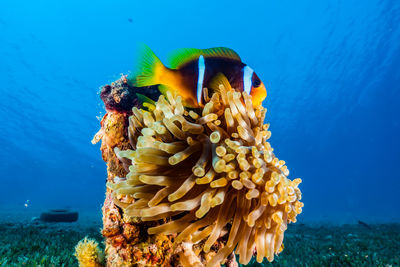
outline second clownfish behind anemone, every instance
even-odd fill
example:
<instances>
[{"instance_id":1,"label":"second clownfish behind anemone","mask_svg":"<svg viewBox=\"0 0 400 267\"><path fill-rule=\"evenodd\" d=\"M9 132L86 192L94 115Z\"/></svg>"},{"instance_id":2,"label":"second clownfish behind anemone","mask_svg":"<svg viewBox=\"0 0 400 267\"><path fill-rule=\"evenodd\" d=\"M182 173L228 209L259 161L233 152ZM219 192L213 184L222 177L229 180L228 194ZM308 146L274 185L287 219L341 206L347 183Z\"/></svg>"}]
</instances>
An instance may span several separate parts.
<instances>
[{"instance_id":1,"label":"second clownfish behind anemone","mask_svg":"<svg viewBox=\"0 0 400 267\"><path fill-rule=\"evenodd\" d=\"M242 62L238 54L231 49L223 47L205 49L185 48L177 50L170 58L169 68L165 66L155 54L146 45L142 45L139 54L139 58L136 64L128 78L129 83L134 86L140 87L144 86L159 85L159 89L163 93L168 90L177 91L178 94L182 96L185 106L196 108L205 104L203 92L203 88L207 87L211 93L214 90L218 90L218 85L222 82L217 79L225 75L232 87L239 91L246 91L252 98L253 106L259 106L266 97L266 89L263 83L253 70L247 65ZM220 73L224 75L216 75Z\"/></svg>"}]
</instances>

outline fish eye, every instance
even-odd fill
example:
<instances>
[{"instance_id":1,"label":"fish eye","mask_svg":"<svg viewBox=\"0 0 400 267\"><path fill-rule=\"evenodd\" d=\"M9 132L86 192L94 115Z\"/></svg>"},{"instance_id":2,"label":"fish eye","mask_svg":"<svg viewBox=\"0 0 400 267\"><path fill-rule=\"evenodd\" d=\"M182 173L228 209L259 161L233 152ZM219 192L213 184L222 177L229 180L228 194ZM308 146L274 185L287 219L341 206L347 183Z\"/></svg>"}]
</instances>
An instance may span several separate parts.
<instances>
[{"instance_id":1,"label":"fish eye","mask_svg":"<svg viewBox=\"0 0 400 267\"><path fill-rule=\"evenodd\" d=\"M261 80L257 77L253 77L252 82L253 87L259 87L261 84Z\"/></svg>"}]
</instances>

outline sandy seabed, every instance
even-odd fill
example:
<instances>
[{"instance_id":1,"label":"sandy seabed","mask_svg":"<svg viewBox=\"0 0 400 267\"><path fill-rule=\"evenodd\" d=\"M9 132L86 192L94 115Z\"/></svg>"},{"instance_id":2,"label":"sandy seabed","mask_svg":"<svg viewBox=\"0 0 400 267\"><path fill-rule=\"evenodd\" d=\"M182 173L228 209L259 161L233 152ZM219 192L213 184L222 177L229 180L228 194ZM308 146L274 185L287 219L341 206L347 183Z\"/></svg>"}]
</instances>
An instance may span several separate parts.
<instances>
[{"instance_id":1,"label":"sandy seabed","mask_svg":"<svg viewBox=\"0 0 400 267\"><path fill-rule=\"evenodd\" d=\"M356 222L352 224L304 224L298 223L289 225L284 241L285 248L272 264L265 260L261 265L253 259L248 266L400 266L400 224L365 224ZM78 264L74 256L74 247L78 241L87 236L95 239L101 243L103 238L100 233L101 223L101 214L91 211L80 211L80 217L77 223L43 223L32 219L41 213L31 209L19 210L2 210L0 213L0 266L77 266Z\"/></svg>"}]
</instances>

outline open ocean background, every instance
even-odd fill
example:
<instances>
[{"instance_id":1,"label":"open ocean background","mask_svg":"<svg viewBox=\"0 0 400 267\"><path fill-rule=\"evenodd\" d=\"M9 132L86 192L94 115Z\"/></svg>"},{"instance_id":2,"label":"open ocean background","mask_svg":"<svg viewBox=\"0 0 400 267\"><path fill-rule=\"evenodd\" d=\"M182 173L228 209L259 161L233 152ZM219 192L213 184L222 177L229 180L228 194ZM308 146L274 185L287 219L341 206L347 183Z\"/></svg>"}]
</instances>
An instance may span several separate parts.
<instances>
[{"instance_id":1,"label":"open ocean background","mask_svg":"<svg viewBox=\"0 0 400 267\"><path fill-rule=\"evenodd\" d=\"M99 119L106 113L99 96L99 87L117 79L132 68L136 43L145 42L164 62L169 51L183 47L205 48L225 45L238 52L244 62L254 69L267 86L268 96L263 105L268 108L267 121L271 123L272 138L271 143L278 157L286 161L290 171L290 179L302 177L301 189L305 206L297 221L365 222L399 222L400 160L400 1L357 0L339 1L124 1L60 1L40 0L34 1L0 0L0 210L13 210L22 215L50 208L69 207L80 210L99 212L105 193L106 166L101 157L99 145L92 145L90 141L101 125Z\"/></svg>"}]
</instances>

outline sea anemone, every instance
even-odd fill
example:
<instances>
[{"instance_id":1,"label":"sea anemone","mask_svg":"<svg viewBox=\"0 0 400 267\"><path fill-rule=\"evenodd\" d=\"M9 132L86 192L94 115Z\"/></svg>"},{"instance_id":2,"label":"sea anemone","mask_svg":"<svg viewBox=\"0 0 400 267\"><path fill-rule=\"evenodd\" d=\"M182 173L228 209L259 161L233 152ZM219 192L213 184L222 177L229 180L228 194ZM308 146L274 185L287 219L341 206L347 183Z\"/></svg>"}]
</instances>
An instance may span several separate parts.
<instances>
[{"instance_id":1,"label":"sea anemone","mask_svg":"<svg viewBox=\"0 0 400 267\"><path fill-rule=\"evenodd\" d=\"M225 245L217 248L216 255L207 262L207 266L214 266L222 263L233 251L240 256L239 262L247 265L256 250L258 263L262 261L265 256L270 262L283 248L282 242L288 222L296 222L296 215L302 212L301 193L298 186L302 179L297 178L292 181L287 178L289 171L284 162L275 156L268 140L271 135L268 124L264 124L266 109L262 107L253 107L250 95L236 91L225 81L209 98L206 88L204 92L205 104L203 108L189 109L183 106L181 96L168 92L152 104L147 104L148 110L133 109L133 114L129 119L128 135L133 150L120 151L117 147L115 152L126 167L129 172L125 178L117 178L107 186L113 191L115 203L124 210L125 215L139 218L143 221L164 221L148 229L148 234L175 234L175 244L183 243L200 244L205 253L209 252L218 239L225 237Z\"/></svg>"},{"instance_id":2,"label":"sea anemone","mask_svg":"<svg viewBox=\"0 0 400 267\"><path fill-rule=\"evenodd\" d=\"M80 241L79 242L76 246L75 249L75 254L74 254L78 261L80 267L98 267L103 266L104 257L103 253L99 247L97 242L93 239L91 239L86 237Z\"/></svg>"}]
</instances>

